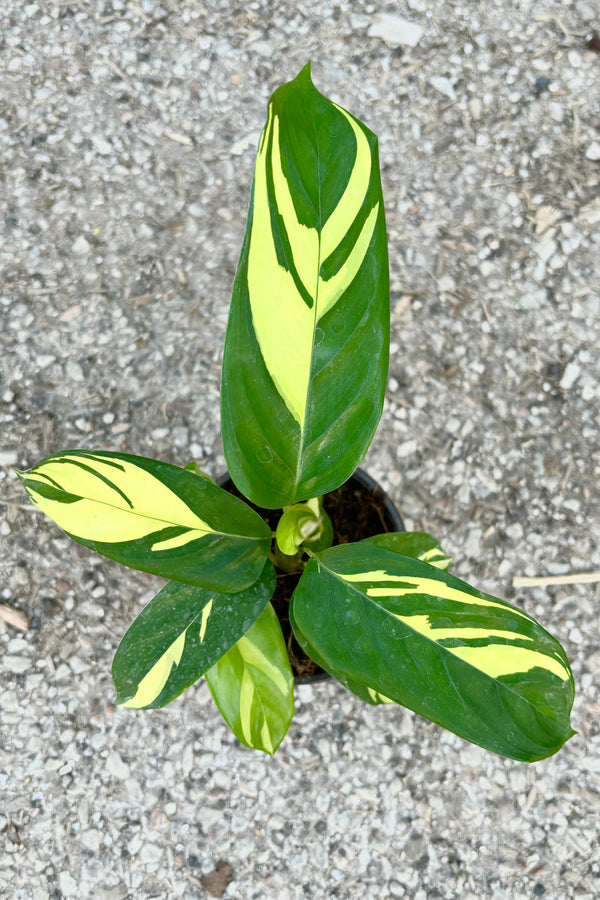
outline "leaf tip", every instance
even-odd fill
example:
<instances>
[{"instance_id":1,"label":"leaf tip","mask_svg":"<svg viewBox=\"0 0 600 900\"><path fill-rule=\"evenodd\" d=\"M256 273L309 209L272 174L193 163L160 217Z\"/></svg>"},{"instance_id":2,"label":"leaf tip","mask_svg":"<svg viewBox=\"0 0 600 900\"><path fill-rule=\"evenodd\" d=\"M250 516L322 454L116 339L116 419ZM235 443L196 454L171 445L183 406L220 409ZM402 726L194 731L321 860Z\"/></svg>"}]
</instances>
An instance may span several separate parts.
<instances>
[{"instance_id":1,"label":"leaf tip","mask_svg":"<svg viewBox=\"0 0 600 900\"><path fill-rule=\"evenodd\" d=\"M294 84L300 86L307 86L314 87L312 80L312 73L311 69L313 61L309 60L308 61L299 72L290 84Z\"/></svg>"},{"instance_id":2,"label":"leaf tip","mask_svg":"<svg viewBox=\"0 0 600 900\"><path fill-rule=\"evenodd\" d=\"M135 703L135 695L131 696L118 692L113 702L116 707L123 708L123 707L130 708L139 709L144 708Z\"/></svg>"}]
</instances>

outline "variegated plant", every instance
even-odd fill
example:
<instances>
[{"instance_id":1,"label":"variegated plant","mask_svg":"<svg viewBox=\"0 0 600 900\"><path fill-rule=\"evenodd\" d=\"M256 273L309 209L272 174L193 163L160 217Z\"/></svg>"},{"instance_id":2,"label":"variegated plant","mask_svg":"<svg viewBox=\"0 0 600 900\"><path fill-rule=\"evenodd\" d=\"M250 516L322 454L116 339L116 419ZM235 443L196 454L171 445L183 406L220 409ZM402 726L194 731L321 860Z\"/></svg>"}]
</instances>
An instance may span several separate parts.
<instances>
[{"instance_id":1,"label":"variegated plant","mask_svg":"<svg viewBox=\"0 0 600 900\"><path fill-rule=\"evenodd\" d=\"M525 612L475 589L447 573L449 561L433 538L419 533L391 533L337 546L321 498L351 477L369 445L381 413L388 365L389 303L387 247L376 138L360 121L314 89L307 65L293 81L274 92L258 150L247 229L236 276L224 354L221 409L225 452L231 477L242 494L258 507L282 511L274 532L251 506L219 487L192 464L185 469L128 454L77 450L54 454L20 476L31 499L78 543L131 567L170 579L132 624L118 648L112 668L119 705L136 708L163 707L203 675L224 718L242 743L272 754L285 735L293 713L293 677L279 622L271 604L277 568L302 573L288 611L297 640L315 662L368 703L399 703L473 742L505 756L532 762L556 752L573 733L568 722L575 688L562 646Z\"/></svg>"}]
</instances>

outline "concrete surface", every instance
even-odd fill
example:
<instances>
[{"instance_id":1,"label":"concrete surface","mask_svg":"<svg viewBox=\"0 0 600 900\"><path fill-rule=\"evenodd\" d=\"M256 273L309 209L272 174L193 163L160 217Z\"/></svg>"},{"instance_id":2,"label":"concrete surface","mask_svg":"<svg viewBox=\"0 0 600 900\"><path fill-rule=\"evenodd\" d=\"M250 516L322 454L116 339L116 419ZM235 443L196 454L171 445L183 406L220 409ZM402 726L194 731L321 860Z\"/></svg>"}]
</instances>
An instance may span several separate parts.
<instances>
[{"instance_id":1,"label":"concrete surface","mask_svg":"<svg viewBox=\"0 0 600 900\"><path fill-rule=\"evenodd\" d=\"M599 489L600 62L597 0L478 3L420 0L398 3L263 2L7 0L0 11L0 344L0 599L31 618L28 631L0 620L0 894L9 898L192 898L215 896L248 900L401 898L590 900L600 896L599 809L600 785L599 585L562 584L515 590L514 576L561 576L600 570ZM129 451L183 464L192 458L213 475L224 469L218 422L220 363L231 285L244 228L255 149L270 92L312 58L316 86L356 114L379 134L390 243L393 345L387 407L364 467L391 492L409 526L433 532L453 555L455 574L523 606L565 644L579 689L572 722L579 733L552 759L530 766L495 757L397 707L368 708L333 682L300 689L290 734L272 760L242 748L224 726L203 683L164 710L138 713L114 707L109 665L121 634L161 583L79 549L28 504L11 467L25 468L52 451L77 446Z\"/></svg>"}]
</instances>

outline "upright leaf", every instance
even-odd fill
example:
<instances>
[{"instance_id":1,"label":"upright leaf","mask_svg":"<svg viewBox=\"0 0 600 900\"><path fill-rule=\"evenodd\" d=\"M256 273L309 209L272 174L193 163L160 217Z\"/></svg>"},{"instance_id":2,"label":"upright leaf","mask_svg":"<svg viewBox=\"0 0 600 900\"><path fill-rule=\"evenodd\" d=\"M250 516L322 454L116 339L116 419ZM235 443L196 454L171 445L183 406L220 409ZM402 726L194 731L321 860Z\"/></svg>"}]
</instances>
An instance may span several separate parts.
<instances>
[{"instance_id":1,"label":"upright leaf","mask_svg":"<svg viewBox=\"0 0 600 900\"><path fill-rule=\"evenodd\" d=\"M272 755L285 736L294 713L293 677L286 648L278 618L272 606L268 604L263 613L250 629L205 675L215 701L223 717L238 739L248 747L262 750Z\"/></svg>"},{"instance_id":2,"label":"upright leaf","mask_svg":"<svg viewBox=\"0 0 600 900\"><path fill-rule=\"evenodd\" d=\"M343 483L354 471L368 447L381 414L388 363L389 333L389 281L385 222L375 135L354 117L315 90L307 65L297 77L273 93L258 151L247 230L235 280L224 354L221 409L224 446L229 469L238 488L259 506L277 508L326 493Z\"/></svg>"},{"instance_id":3,"label":"upright leaf","mask_svg":"<svg viewBox=\"0 0 600 900\"><path fill-rule=\"evenodd\" d=\"M271 533L265 522L248 506L207 479L169 464L133 455L95 451L72 450L50 456L25 473L17 473L32 501L77 542L125 565L182 582L225 592L237 591L250 585L259 577L270 547Z\"/></svg>"},{"instance_id":4,"label":"upright leaf","mask_svg":"<svg viewBox=\"0 0 600 900\"><path fill-rule=\"evenodd\" d=\"M313 647L320 665L352 689L361 684L411 709L467 739L497 753L520 760L533 761L553 754L573 733L568 722L575 689L567 658L560 644L526 613L479 591L435 567L365 541L327 549L309 561L293 596L289 618L299 643Z\"/></svg>"},{"instance_id":5,"label":"upright leaf","mask_svg":"<svg viewBox=\"0 0 600 900\"><path fill-rule=\"evenodd\" d=\"M117 694L117 704L135 708L151 708L162 707L173 700L200 677L249 630L265 608L275 589L275 571L268 561L259 579L249 587L238 593L220 593L171 581L145 607L124 635L113 660L112 672Z\"/></svg>"}]
</instances>

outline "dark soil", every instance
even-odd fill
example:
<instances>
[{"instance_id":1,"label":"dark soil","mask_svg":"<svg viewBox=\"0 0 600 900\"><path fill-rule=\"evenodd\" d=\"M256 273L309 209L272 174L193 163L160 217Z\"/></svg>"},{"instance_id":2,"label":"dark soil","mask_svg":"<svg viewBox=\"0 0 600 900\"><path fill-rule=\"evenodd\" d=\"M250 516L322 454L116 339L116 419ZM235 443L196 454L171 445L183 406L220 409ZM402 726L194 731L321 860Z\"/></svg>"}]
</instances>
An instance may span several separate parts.
<instances>
[{"instance_id":1,"label":"dark soil","mask_svg":"<svg viewBox=\"0 0 600 900\"><path fill-rule=\"evenodd\" d=\"M324 496L323 505L332 522L334 535L333 545L353 542L381 533L397 530L386 506L386 497L378 486L372 489L362 485L353 475L348 481L334 491ZM294 637L289 620L289 605L294 590L301 576L301 572L287 573L277 569L277 585L271 601L280 621L287 647L292 670L297 681L327 677L322 668L307 656ZM241 498L261 515L274 532L283 510L262 509L249 502L237 489L229 478L222 486L230 493Z\"/></svg>"}]
</instances>

